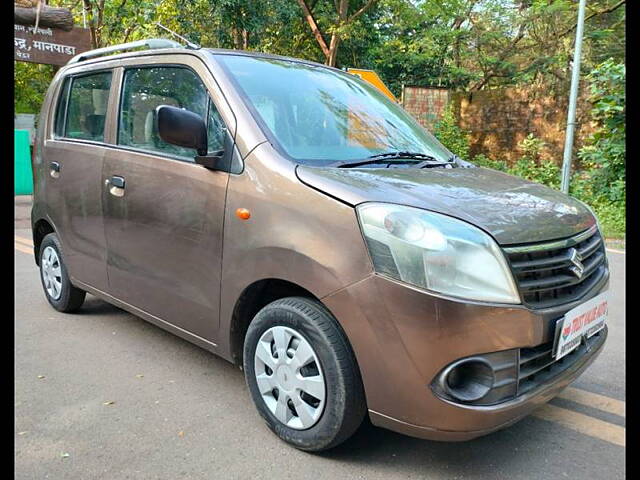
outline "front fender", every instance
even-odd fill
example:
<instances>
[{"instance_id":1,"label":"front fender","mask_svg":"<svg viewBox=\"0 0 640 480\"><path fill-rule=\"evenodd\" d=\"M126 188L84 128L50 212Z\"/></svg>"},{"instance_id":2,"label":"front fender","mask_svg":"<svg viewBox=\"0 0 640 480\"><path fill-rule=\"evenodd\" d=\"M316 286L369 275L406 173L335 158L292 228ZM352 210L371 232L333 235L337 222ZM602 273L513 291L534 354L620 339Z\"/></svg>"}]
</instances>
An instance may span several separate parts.
<instances>
[{"instance_id":1,"label":"front fender","mask_svg":"<svg viewBox=\"0 0 640 480\"><path fill-rule=\"evenodd\" d=\"M295 165L279 157L269 144L263 144L245 159L245 169L241 175L231 175L228 186L225 217L222 276L220 324L220 353L225 356L229 354L229 345L223 339L229 330L236 301L248 286L261 279L272 278L284 280L303 287L320 299L372 274L372 267L358 223L354 208L302 184L295 175ZM239 207L250 211L251 217L247 220L240 219L234 214Z\"/></svg>"}]
</instances>

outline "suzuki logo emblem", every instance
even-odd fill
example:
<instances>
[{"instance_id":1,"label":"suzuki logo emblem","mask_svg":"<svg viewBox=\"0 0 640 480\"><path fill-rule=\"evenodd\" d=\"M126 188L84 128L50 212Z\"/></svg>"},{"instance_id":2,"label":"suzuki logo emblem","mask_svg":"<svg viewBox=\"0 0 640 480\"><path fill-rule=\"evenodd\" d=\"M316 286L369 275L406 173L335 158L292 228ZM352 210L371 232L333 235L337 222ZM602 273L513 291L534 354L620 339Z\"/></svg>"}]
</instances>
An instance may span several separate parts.
<instances>
[{"instance_id":1,"label":"suzuki logo emblem","mask_svg":"<svg viewBox=\"0 0 640 480\"><path fill-rule=\"evenodd\" d=\"M577 249L571 248L569 251L570 255L569 260L573 265L568 269L579 279L581 279L584 273L584 266L581 261L583 259Z\"/></svg>"}]
</instances>

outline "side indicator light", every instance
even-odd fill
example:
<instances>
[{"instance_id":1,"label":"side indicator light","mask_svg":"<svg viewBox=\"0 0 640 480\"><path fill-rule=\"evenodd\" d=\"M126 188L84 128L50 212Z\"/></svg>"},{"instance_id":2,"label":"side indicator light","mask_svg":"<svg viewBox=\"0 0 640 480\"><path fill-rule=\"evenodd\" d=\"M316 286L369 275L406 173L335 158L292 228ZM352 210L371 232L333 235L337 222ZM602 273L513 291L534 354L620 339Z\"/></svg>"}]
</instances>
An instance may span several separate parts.
<instances>
[{"instance_id":1,"label":"side indicator light","mask_svg":"<svg viewBox=\"0 0 640 480\"><path fill-rule=\"evenodd\" d=\"M236 216L242 220L248 220L251 216L251 214L249 210L245 208L238 208L235 213L236 213Z\"/></svg>"}]
</instances>

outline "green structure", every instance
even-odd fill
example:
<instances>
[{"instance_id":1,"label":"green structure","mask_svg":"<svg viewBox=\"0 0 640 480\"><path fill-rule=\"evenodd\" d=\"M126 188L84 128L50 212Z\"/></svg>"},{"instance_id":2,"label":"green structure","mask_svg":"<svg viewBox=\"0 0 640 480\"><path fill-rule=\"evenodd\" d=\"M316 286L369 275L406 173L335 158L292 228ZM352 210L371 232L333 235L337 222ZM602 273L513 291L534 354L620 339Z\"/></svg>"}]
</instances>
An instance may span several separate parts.
<instances>
[{"instance_id":1,"label":"green structure","mask_svg":"<svg viewBox=\"0 0 640 480\"><path fill-rule=\"evenodd\" d=\"M16 129L14 133L14 183L15 195L29 195L33 193L33 180L30 149L29 138L29 131Z\"/></svg>"}]
</instances>

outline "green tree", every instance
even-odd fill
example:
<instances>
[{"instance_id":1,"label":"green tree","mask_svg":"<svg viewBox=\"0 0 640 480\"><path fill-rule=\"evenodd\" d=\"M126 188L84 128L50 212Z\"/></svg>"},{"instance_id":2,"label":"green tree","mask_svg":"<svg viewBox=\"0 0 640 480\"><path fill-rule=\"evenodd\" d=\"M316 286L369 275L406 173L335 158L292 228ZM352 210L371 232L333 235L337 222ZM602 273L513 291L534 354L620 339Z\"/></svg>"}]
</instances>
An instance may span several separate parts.
<instances>
[{"instance_id":1,"label":"green tree","mask_svg":"<svg viewBox=\"0 0 640 480\"><path fill-rule=\"evenodd\" d=\"M49 85L54 75L54 68L50 65L45 65L23 62L14 62L14 109L15 113L39 113L41 105Z\"/></svg>"},{"instance_id":2,"label":"green tree","mask_svg":"<svg viewBox=\"0 0 640 480\"><path fill-rule=\"evenodd\" d=\"M320 47L325 58L325 63L330 66L335 66L338 54L338 49L342 41L352 35L357 24L358 19L375 4L377 0L365 0L360 2L351 0L338 0L321 2L315 1L313 5L307 0L297 0L303 16L309 25L310 30ZM314 13L314 5L321 7ZM330 42L326 40L327 35L330 35ZM318 19L322 15L324 22Z\"/></svg>"}]
</instances>

